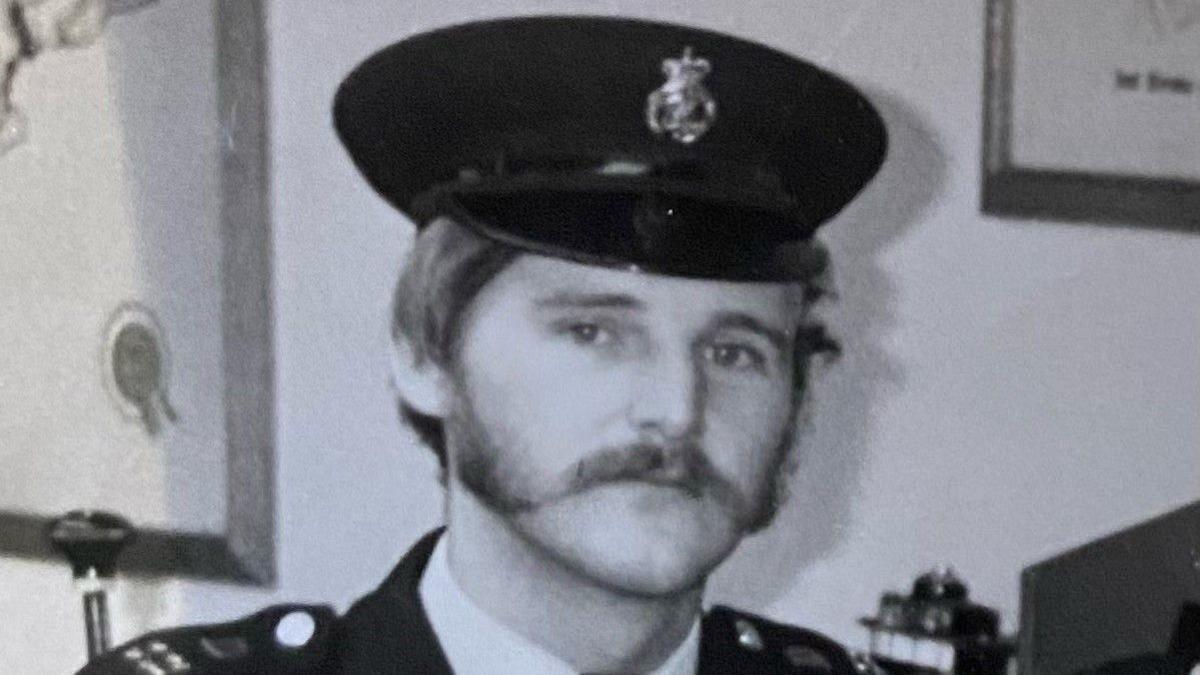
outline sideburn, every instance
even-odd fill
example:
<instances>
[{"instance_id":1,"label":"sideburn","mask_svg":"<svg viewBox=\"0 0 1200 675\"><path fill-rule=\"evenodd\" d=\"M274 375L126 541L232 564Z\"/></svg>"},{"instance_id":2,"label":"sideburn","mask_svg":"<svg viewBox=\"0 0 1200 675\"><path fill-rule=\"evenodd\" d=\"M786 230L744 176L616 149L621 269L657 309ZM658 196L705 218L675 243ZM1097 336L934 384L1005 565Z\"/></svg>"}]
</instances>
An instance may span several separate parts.
<instances>
[{"instance_id":1,"label":"sideburn","mask_svg":"<svg viewBox=\"0 0 1200 675\"><path fill-rule=\"evenodd\" d=\"M454 407L444 421L450 471L463 486L492 511L502 515L512 515L531 510L537 506L536 502L510 494L501 475L499 464L500 451L492 445L486 436L466 396L456 391ZM456 381L461 382L459 374L455 373Z\"/></svg>"}]
</instances>

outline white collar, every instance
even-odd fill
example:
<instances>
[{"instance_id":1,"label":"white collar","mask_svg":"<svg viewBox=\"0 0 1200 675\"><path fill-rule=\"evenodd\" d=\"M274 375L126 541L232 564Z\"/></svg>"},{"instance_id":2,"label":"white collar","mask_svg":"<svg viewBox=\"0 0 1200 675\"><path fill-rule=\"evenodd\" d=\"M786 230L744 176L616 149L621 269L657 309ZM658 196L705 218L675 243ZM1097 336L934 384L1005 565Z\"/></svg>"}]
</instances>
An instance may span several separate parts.
<instances>
[{"instance_id":1,"label":"white collar","mask_svg":"<svg viewBox=\"0 0 1200 675\"><path fill-rule=\"evenodd\" d=\"M446 537L437 542L419 584L420 600L453 672L459 675L510 675L536 673L540 675L576 675L576 671L567 663L504 626L472 603L452 577L448 563ZM699 658L700 622L697 618L685 639L665 662L647 675L695 675Z\"/></svg>"}]
</instances>

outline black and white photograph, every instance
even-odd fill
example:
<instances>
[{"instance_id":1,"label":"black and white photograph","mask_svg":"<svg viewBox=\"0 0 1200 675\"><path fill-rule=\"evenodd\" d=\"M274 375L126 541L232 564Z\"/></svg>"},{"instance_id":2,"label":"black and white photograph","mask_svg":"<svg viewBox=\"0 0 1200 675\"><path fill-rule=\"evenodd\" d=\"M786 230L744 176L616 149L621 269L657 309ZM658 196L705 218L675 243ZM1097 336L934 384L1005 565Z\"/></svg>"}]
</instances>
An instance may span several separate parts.
<instances>
[{"instance_id":1,"label":"black and white photograph","mask_svg":"<svg viewBox=\"0 0 1200 675\"><path fill-rule=\"evenodd\" d=\"M25 675L402 674L1200 675L1200 142L1200 4L1193 0L930 0L918 3L798 0L498 0L492 3L282 0L0 0L0 614L0 673Z\"/></svg>"}]
</instances>

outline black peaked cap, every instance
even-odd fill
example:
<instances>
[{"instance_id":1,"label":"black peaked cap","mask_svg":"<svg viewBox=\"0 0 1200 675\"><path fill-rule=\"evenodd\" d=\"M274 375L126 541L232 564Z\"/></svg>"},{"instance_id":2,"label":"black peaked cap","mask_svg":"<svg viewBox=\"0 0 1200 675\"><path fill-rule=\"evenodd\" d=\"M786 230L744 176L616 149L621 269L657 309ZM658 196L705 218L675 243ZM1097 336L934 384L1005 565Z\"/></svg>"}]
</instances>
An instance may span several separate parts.
<instances>
[{"instance_id":1,"label":"black peaked cap","mask_svg":"<svg viewBox=\"0 0 1200 675\"><path fill-rule=\"evenodd\" d=\"M880 115L856 88L816 66L759 44L696 28L626 19L554 16L495 20L455 26L414 36L377 52L351 72L339 87L334 104L334 123L342 142L375 191L422 225L435 215L451 215L489 237L531 251L580 261L679 276L742 280L785 280L811 277L825 267L822 249L808 244L814 230L850 202L878 170L886 152L886 133Z\"/></svg>"}]
</instances>

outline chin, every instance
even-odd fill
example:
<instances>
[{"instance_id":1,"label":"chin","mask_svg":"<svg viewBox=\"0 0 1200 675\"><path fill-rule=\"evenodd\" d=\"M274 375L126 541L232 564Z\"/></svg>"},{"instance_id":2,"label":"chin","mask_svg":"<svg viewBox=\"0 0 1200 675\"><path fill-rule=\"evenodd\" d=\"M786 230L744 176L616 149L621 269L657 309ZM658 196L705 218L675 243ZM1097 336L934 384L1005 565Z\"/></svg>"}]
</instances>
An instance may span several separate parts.
<instances>
[{"instance_id":1,"label":"chin","mask_svg":"<svg viewBox=\"0 0 1200 675\"><path fill-rule=\"evenodd\" d=\"M701 588L710 573L733 552L742 535L731 516L709 500L688 495L674 488L636 484L623 484L595 489L520 515L514 523L525 539L572 573L609 590L625 594L651 597L675 595Z\"/></svg>"}]
</instances>

